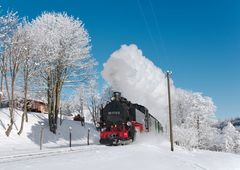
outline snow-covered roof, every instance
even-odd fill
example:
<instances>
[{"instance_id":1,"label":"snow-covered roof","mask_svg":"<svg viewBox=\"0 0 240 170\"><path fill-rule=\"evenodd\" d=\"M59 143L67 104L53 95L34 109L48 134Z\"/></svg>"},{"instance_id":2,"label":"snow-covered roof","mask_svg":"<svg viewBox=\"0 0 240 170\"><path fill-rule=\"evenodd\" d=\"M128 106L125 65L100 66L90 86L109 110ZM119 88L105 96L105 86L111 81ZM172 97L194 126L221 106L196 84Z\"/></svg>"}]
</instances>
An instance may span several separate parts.
<instances>
[{"instance_id":1,"label":"snow-covered roof","mask_svg":"<svg viewBox=\"0 0 240 170\"><path fill-rule=\"evenodd\" d=\"M32 98L28 98L27 100L33 101L41 103L48 103L44 100ZM21 97L17 98L20 99L24 99Z\"/></svg>"},{"instance_id":2,"label":"snow-covered roof","mask_svg":"<svg viewBox=\"0 0 240 170\"><path fill-rule=\"evenodd\" d=\"M42 100L29 98L28 100L34 101L37 102L46 103L46 102Z\"/></svg>"}]
</instances>

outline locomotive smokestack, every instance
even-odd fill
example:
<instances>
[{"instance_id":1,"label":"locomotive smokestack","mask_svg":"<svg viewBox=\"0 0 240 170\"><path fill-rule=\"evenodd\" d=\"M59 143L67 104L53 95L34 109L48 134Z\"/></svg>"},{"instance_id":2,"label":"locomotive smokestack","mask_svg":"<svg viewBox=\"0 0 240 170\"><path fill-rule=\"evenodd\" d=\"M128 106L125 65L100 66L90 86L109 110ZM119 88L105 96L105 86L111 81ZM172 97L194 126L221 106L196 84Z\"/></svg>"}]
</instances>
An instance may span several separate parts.
<instances>
[{"instance_id":1,"label":"locomotive smokestack","mask_svg":"<svg viewBox=\"0 0 240 170\"><path fill-rule=\"evenodd\" d=\"M119 92L113 92L113 96L115 100L119 101L121 97L121 93Z\"/></svg>"}]
</instances>

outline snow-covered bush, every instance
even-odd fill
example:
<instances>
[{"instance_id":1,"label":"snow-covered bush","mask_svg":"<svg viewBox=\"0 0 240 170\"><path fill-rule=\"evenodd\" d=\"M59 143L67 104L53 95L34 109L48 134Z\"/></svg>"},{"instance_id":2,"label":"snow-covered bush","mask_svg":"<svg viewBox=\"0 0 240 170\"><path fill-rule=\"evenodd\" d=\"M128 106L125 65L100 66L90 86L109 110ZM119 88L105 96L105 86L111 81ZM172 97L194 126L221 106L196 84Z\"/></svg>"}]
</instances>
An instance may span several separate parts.
<instances>
[{"instance_id":1,"label":"snow-covered bush","mask_svg":"<svg viewBox=\"0 0 240 170\"><path fill-rule=\"evenodd\" d=\"M173 128L174 132L174 140L177 145L182 146L190 150L195 147L198 140L197 137L197 133L195 129L191 128L185 128L177 126L176 126Z\"/></svg>"},{"instance_id":2,"label":"snow-covered bush","mask_svg":"<svg viewBox=\"0 0 240 170\"><path fill-rule=\"evenodd\" d=\"M227 152L240 153L240 134L235 128L230 121L229 123L228 121L228 125L222 130L222 150Z\"/></svg>"},{"instance_id":3,"label":"snow-covered bush","mask_svg":"<svg viewBox=\"0 0 240 170\"><path fill-rule=\"evenodd\" d=\"M188 148L191 147L196 148L207 149L214 148L214 144L213 142L215 138L217 133L217 129L212 127L214 120L214 115L216 108L213 103L211 98L204 96L200 93L195 93L180 89L175 90L175 96L173 104L174 121L175 127L176 125L174 132L175 140L179 145L184 146Z\"/></svg>"}]
</instances>

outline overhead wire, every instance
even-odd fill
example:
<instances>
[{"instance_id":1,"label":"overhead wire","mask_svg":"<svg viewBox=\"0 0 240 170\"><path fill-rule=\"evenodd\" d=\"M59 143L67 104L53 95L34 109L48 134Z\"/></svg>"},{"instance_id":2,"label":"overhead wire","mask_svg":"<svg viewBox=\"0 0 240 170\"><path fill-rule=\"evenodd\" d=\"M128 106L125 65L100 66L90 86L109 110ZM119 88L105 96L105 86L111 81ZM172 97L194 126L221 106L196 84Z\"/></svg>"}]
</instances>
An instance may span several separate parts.
<instances>
[{"instance_id":1,"label":"overhead wire","mask_svg":"<svg viewBox=\"0 0 240 170\"><path fill-rule=\"evenodd\" d=\"M150 40L152 43L154 47L154 51L156 52L157 55L159 52L158 47L153 37L149 24L147 21L147 17L145 15L141 4L141 0L137 0L139 9L142 15L146 28L150 38Z\"/></svg>"},{"instance_id":2,"label":"overhead wire","mask_svg":"<svg viewBox=\"0 0 240 170\"><path fill-rule=\"evenodd\" d=\"M165 45L164 38L163 40L162 34L159 23L157 17L156 13L155 11L151 0L148 0L148 1L150 5L151 10L153 17L156 27L158 36L159 37L160 45L161 46L163 51L162 50L163 56L166 60L167 63L165 64L168 64L168 60L167 51ZM160 56L158 56L159 62L160 60Z\"/></svg>"}]
</instances>

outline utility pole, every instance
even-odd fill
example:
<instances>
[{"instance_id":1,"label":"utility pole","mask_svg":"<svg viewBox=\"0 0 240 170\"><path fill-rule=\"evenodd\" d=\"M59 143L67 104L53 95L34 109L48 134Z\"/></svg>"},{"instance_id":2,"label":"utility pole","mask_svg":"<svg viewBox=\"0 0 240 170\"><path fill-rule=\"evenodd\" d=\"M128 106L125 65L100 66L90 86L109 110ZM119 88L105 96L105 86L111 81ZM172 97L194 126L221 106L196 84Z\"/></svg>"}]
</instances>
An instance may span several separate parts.
<instances>
[{"instance_id":1,"label":"utility pole","mask_svg":"<svg viewBox=\"0 0 240 170\"><path fill-rule=\"evenodd\" d=\"M171 99L170 84L170 77L172 73L171 71L167 71L166 74L167 79L168 91L168 97L169 113L169 122L170 134L171 150L172 151L174 151L173 140L172 125L172 119L171 104Z\"/></svg>"}]
</instances>

